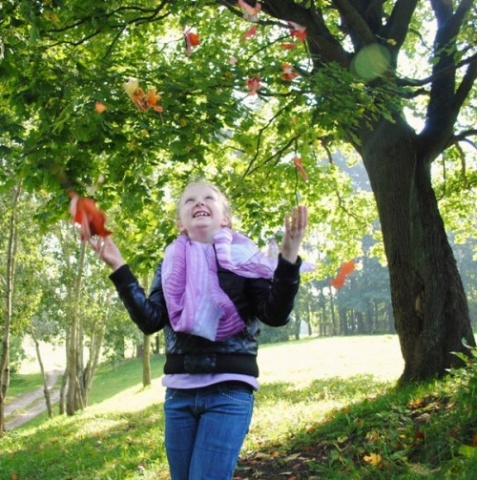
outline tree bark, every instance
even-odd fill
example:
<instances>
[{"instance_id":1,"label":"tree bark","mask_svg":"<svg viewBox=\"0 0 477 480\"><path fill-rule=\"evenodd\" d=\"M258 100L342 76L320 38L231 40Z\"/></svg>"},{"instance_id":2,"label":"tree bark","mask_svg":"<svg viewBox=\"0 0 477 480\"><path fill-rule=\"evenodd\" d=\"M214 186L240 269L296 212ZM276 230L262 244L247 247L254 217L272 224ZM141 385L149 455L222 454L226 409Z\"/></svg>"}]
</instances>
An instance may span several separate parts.
<instances>
[{"instance_id":1,"label":"tree bark","mask_svg":"<svg viewBox=\"0 0 477 480\"><path fill-rule=\"evenodd\" d=\"M51 403L50 391L48 385L48 376L45 370L41 354L39 342L33 330L29 332L34 342L37 358L40 368L41 375L43 380L44 393L47 411L48 416L50 419L53 418L53 413Z\"/></svg>"},{"instance_id":2,"label":"tree bark","mask_svg":"<svg viewBox=\"0 0 477 480\"><path fill-rule=\"evenodd\" d=\"M146 387L151 385L151 372L150 359L151 343L150 336L144 334L143 339L142 361L143 367L143 386Z\"/></svg>"},{"instance_id":3,"label":"tree bark","mask_svg":"<svg viewBox=\"0 0 477 480\"><path fill-rule=\"evenodd\" d=\"M17 209L19 201L21 188L18 187L13 189L13 195L11 211L9 222L7 254L6 282L5 295L5 315L3 329L3 335L1 340L0 365L0 437L2 437L5 429L4 407L10 381L10 369L9 365L10 347L10 332L13 314L13 296L15 280L15 270L17 246L18 235L17 224Z\"/></svg>"},{"instance_id":4,"label":"tree bark","mask_svg":"<svg viewBox=\"0 0 477 480\"><path fill-rule=\"evenodd\" d=\"M71 322L69 330L69 341L67 345L67 371L68 377L66 399L66 411L67 415L72 416L80 408L83 401L77 396L81 394L80 387L79 378L81 370L80 359L80 353L79 351L82 347L80 327L79 306L85 254L85 246L83 241L81 247L76 276L72 291L71 314Z\"/></svg>"},{"instance_id":5,"label":"tree bark","mask_svg":"<svg viewBox=\"0 0 477 480\"><path fill-rule=\"evenodd\" d=\"M410 127L399 121L394 124L382 121L364 145L362 155L375 197L379 214L390 276L394 320L405 363L404 371L400 379L401 383L420 380L445 374L447 368L456 364L457 359L451 352L468 352L462 341L464 338L468 345L475 345L464 290L450 244L448 240L432 186L428 159L421 153L418 139Z\"/></svg>"}]
</instances>

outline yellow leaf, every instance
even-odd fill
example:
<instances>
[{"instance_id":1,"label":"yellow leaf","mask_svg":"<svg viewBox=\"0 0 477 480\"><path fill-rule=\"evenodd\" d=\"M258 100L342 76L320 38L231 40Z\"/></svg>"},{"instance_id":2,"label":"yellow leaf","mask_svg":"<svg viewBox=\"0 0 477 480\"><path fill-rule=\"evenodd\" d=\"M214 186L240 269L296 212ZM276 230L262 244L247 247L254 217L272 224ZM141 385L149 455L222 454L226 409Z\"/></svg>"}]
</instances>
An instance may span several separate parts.
<instances>
[{"instance_id":1,"label":"yellow leaf","mask_svg":"<svg viewBox=\"0 0 477 480\"><path fill-rule=\"evenodd\" d=\"M363 458L365 461L376 467L380 465L382 461L382 457L378 454L372 453L368 456L366 454Z\"/></svg>"}]
</instances>

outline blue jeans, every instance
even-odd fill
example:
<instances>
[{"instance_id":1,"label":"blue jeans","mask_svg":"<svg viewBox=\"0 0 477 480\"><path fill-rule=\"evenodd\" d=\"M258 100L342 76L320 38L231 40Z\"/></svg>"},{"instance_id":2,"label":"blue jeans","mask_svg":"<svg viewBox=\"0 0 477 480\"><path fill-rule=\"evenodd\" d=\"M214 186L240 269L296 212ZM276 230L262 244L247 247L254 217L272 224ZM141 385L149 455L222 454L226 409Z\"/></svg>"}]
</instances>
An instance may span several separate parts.
<instances>
[{"instance_id":1,"label":"blue jeans","mask_svg":"<svg viewBox=\"0 0 477 480\"><path fill-rule=\"evenodd\" d=\"M241 447L250 425L254 401L253 389L244 383L236 382L223 382L209 387L188 390L167 388L164 406L165 416L165 444L172 480L228 480L232 478Z\"/></svg>"}]
</instances>

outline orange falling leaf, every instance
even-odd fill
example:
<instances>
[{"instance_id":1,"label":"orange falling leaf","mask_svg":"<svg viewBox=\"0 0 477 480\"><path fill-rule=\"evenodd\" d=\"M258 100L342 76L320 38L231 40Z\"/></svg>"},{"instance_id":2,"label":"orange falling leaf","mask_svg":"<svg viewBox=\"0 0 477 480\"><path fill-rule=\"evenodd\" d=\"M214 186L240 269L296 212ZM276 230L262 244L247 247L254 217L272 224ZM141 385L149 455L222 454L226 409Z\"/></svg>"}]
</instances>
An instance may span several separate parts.
<instances>
[{"instance_id":1,"label":"orange falling leaf","mask_svg":"<svg viewBox=\"0 0 477 480\"><path fill-rule=\"evenodd\" d=\"M340 273L347 276L353 272L355 268L355 264L354 260L350 260L350 261L343 263L343 264L340 269Z\"/></svg>"},{"instance_id":2,"label":"orange falling leaf","mask_svg":"<svg viewBox=\"0 0 477 480\"><path fill-rule=\"evenodd\" d=\"M95 104L95 111L99 114L100 114L107 110L107 106L102 103L103 102L96 101Z\"/></svg>"},{"instance_id":3,"label":"orange falling leaf","mask_svg":"<svg viewBox=\"0 0 477 480\"><path fill-rule=\"evenodd\" d=\"M247 84L248 94L251 95L256 95L258 91L261 86L260 79L259 77L255 76L256 77L252 77L247 80Z\"/></svg>"},{"instance_id":4,"label":"orange falling leaf","mask_svg":"<svg viewBox=\"0 0 477 480\"><path fill-rule=\"evenodd\" d=\"M283 71L282 76L283 79L287 81L291 81L298 76L298 73L294 72L292 66L288 63L283 63L282 66Z\"/></svg>"},{"instance_id":5,"label":"orange falling leaf","mask_svg":"<svg viewBox=\"0 0 477 480\"><path fill-rule=\"evenodd\" d=\"M349 275L353 272L355 268L355 264L354 260L351 260L342 264L340 268L336 277L331 280L330 284L336 289L343 287L343 286L348 275Z\"/></svg>"},{"instance_id":6,"label":"orange falling leaf","mask_svg":"<svg viewBox=\"0 0 477 480\"><path fill-rule=\"evenodd\" d=\"M331 280L330 284L336 289L338 289L343 288L346 277L342 276L341 277L337 277L332 280Z\"/></svg>"},{"instance_id":7,"label":"orange falling leaf","mask_svg":"<svg viewBox=\"0 0 477 480\"><path fill-rule=\"evenodd\" d=\"M137 107L139 110L144 111L148 110L150 108L160 113L163 111L163 108L156 104L161 98L154 87L149 89L147 93L139 86L139 81L135 78L130 78L127 82L123 84L124 89L132 101Z\"/></svg>"},{"instance_id":8,"label":"orange falling leaf","mask_svg":"<svg viewBox=\"0 0 477 480\"><path fill-rule=\"evenodd\" d=\"M296 38L297 40L302 41L306 39L307 38L307 34L306 27L303 26L294 22L288 22L291 27L290 34L292 36Z\"/></svg>"},{"instance_id":9,"label":"orange falling leaf","mask_svg":"<svg viewBox=\"0 0 477 480\"><path fill-rule=\"evenodd\" d=\"M93 199L80 197L76 192L70 190L69 194L70 200L69 212L72 217L73 222L80 224L81 240L86 241L96 235L104 238L113 233L105 228L106 218L105 214L97 208L96 203Z\"/></svg>"},{"instance_id":10,"label":"orange falling leaf","mask_svg":"<svg viewBox=\"0 0 477 480\"><path fill-rule=\"evenodd\" d=\"M294 43L284 43L280 44L280 47L285 50L292 50L296 48L296 44Z\"/></svg>"},{"instance_id":11,"label":"orange falling leaf","mask_svg":"<svg viewBox=\"0 0 477 480\"><path fill-rule=\"evenodd\" d=\"M253 25L249 30L242 35L242 39L245 40L254 36L257 34L257 26L255 25Z\"/></svg>"},{"instance_id":12,"label":"orange falling leaf","mask_svg":"<svg viewBox=\"0 0 477 480\"><path fill-rule=\"evenodd\" d=\"M184 28L184 37L186 45L186 51L188 56L190 56L192 52L192 47L198 46L200 43L200 38L198 34L194 31L185 27Z\"/></svg>"},{"instance_id":13,"label":"orange falling leaf","mask_svg":"<svg viewBox=\"0 0 477 480\"><path fill-rule=\"evenodd\" d=\"M161 106L157 105L157 102L161 99L161 95L157 94L156 88L152 87L148 91L146 95L146 99L148 107L152 108L156 111L161 112L164 110Z\"/></svg>"},{"instance_id":14,"label":"orange falling leaf","mask_svg":"<svg viewBox=\"0 0 477 480\"><path fill-rule=\"evenodd\" d=\"M242 10L243 14L243 18L251 22L257 22L259 13L261 10L261 6L257 1L255 6L254 7L249 4L243 0L238 0L237 4Z\"/></svg>"},{"instance_id":15,"label":"orange falling leaf","mask_svg":"<svg viewBox=\"0 0 477 480\"><path fill-rule=\"evenodd\" d=\"M309 178L303 166L302 160L301 157L297 156L295 156L294 158L293 156L293 161L297 169L304 181L308 181L310 179Z\"/></svg>"}]
</instances>

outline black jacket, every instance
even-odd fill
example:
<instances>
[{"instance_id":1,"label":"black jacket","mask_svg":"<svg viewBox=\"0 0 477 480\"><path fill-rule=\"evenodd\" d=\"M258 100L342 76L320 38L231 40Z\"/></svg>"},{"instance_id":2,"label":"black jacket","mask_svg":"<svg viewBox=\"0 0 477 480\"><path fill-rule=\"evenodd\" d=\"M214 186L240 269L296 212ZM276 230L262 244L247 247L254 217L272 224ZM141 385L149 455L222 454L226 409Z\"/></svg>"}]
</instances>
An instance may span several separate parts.
<instances>
[{"instance_id":1,"label":"black jacket","mask_svg":"<svg viewBox=\"0 0 477 480\"><path fill-rule=\"evenodd\" d=\"M161 276L162 262L158 265L148 298L127 265L122 266L110 276L131 318L145 334L152 334L164 328L166 349L166 363L164 367L164 374L183 373L238 373L258 377L258 368L256 360L258 346L259 320L270 326L283 326L288 322L300 281L299 272L301 260L293 265L279 256L279 261L272 280L244 278L218 266L219 285L231 299L245 324L245 328L241 332L226 340L215 342L190 334L174 332L171 328L162 287Z\"/></svg>"}]
</instances>

